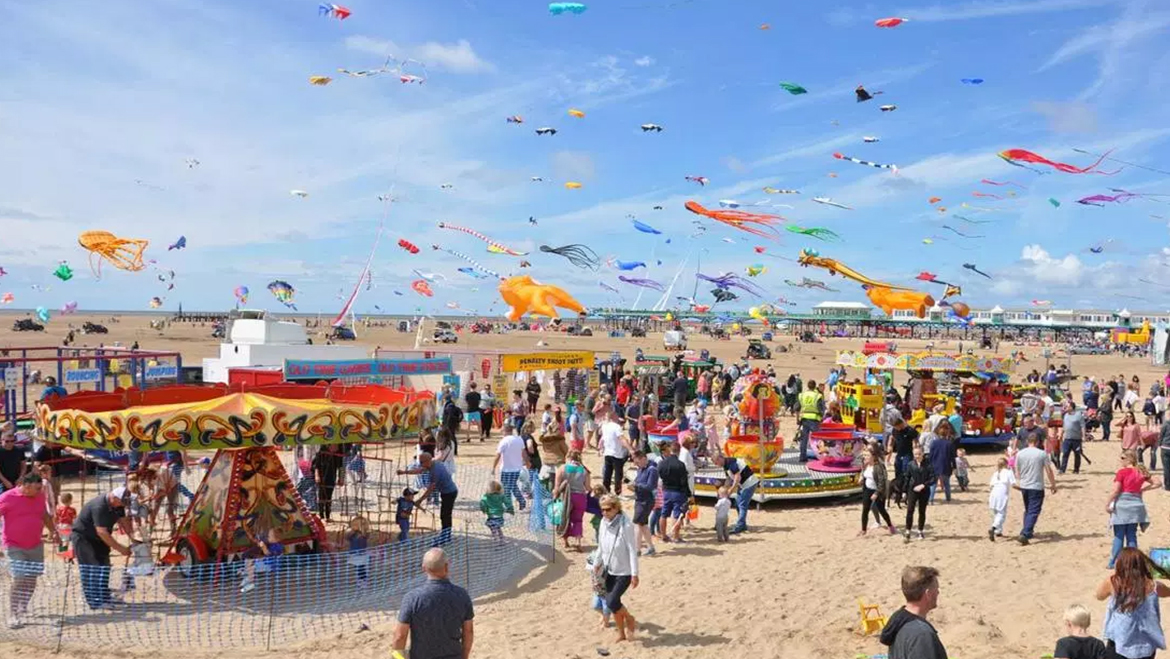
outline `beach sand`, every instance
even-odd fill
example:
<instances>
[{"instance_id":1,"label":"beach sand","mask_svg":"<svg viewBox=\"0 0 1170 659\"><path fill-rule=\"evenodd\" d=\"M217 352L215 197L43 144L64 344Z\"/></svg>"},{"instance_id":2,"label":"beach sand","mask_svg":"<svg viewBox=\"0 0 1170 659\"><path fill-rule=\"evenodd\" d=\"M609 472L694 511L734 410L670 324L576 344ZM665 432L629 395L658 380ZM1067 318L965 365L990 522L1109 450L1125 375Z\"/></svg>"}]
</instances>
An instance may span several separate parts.
<instances>
[{"instance_id":1,"label":"beach sand","mask_svg":"<svg viewBox=\"0 0 1170 659\"><path fill-rule=\"evenodd\" d=\"M856 501L768 505L750 515L752 531L726 544L715 544L709 500L687 544L659 546L659 555L641 561L641 585L624 599L642 626L635 642L618 645L589 608L590 592L581 554L558 552L555 562L538 566L513 586L477 600L475 657L593 657L603 647L614 657L667 658L726 656L850 658L887 651L876 639L859 636L858 598L878 604L887 616L900 605L899 574L905 564L933 565L941 571L940 607L930 616L951 656L959 659L1032 658L1051 652L1062 631L1061 613L1071 603L1084 603L1094 615L1093 632L1100 632L1105 607L1091 598L1095 587L1106 576L1111 537L1105 505L1117 465L1118 443L1088 443L1084 451L1094 462L1077 475L1058 477L1059 491L1047 497L1033 544L1024 548L1012 540L988 541L987 482L997 454L986 449L972 452L972 489L928 510L927 540L909 543L871 527L870 536L858 539L860 505ZM209 327L173 325L162 333L150 330L148 317L127 316L110 326L110 335L78 337L78 345L138 341L143 349L180 350L188 366L218 352ZM461 336L459 348L530 350L542 339L553 349L588 349L631 357L635 346L650 354L661 354L661 334L642 339L582 338L540 333L515 333L507 335ZM386 657L392 625L387 623L361 633L355 631L259 655L341 659ZM782 377L795 370L807 380L823 378L837 349L860 348L861 340L832 339L822 344L794 344L795 351L770 360ZM1075 356L1071 364L1078 375L1139 374L1143 392L1162 372L1141 359L1112 356ZM1170 497L1157 490L1146 495L1153 526L1138 539L1143 549L1166 545ZM95 652L68 647L55 656L50 650L0 642L0 653L24 658L109 656L109 651ZM55 318L44 335L7 333L0 346L52 345L66 333L65 323ZM415 336L386 329L361 330L360 344L393 349L410 348ZM689 344L724 359L741 356L747 340L713 341L695 336ZM1012 537L1020 529L1023 507L1018 493L1011 500L1005 531ZM460 461L491 461L492 447L476 443L461 450ZM197 647L175 647L166 656L230 656L239 651L206 652ZM1018 368L1018 376L1045 365L1037 346L1023 347L1032 360ZM923 342L898 341L902 352L922 348ZM904 511L896 507L890 512L901 530ZM780 430L791 438L794 424L786 417ZM937 351L956 350L956 344L935 343ZM774 345L791 343L793 337L783 334ZM999 354L1018 349L1004 342ZM0 316L6 327L14 316ZM68 319L78 326L85 316Z\"/></svg>"}]
</instances>

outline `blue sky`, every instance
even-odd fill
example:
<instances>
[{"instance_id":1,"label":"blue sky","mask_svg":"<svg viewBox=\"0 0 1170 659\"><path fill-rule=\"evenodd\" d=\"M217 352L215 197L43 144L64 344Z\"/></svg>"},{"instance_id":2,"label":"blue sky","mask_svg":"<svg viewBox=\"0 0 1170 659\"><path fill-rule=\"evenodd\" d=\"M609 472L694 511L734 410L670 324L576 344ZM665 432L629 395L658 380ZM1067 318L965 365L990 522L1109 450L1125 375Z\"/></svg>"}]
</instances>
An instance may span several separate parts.
<instances>
[{"instance_id":1,"label":"blue sky","mask_svg":"<svg viewBox=\"0 0 1170 659\"><path fill-rule=\"evenodd\" d=\"M971 306L1018 305L1044 298L1064 307L1165 309L1162 290L1135 280L1167 281L1169 205L1141 199L1102 208L1079 206L1074 199L1115 188L1170 194L1170 177L1130 166L1114 177L1031 172L1006 165L995 153L1018 147L1081 166L1092 161L1072 148L1101 152L1161 170L1170 170L1170 108L1164 101L1170 72L1170 10L1153 0L1006 0L924 4L628 1L597 2L581 15L549 16L545 1L346 2L353 15L344 22L317 16L317 2L299 0L106 2L47 0L12 5L0 32L0 266L9 272L0 282L22 308L78 302L80 309L145 309L151 296L165 296L165 309L229 309L235 285L250 287L253 307L282 308L263 288L274 278L293 283L301 311L337 311L340 291L352 289L383 216L387 228L357 312L461 309L500 312L493 284L457 273L464 262L428 247L436 242L504 272L519 272L515 258L490 254L472 237L436 228L437 221L470 227L530 254L534 278L566 287L588 306L619 303L597 280L621 287L630 305L638 291L616 281L616 271L579 271L537 246L585 242L601 255L653 266L634 274L668 282L689 256L674 293L689 296L698 253L705 272L738 271L757 261L770 267L756 282L803 307L827 299L865 300L859 286L836 279L837 294L789 288L782 280L829 275L753 253L754 244L788 258L809 246L874 278L908 284L921 269L962 284ZM727 199L794 206L770 209L797 225L829 227L845 239L833 245L788 234L773 244L713 223L699 239L683 203L692 198L709 207ZM108 268L95 280L75 236L92 228L152 241L146 255L178 276L169 293L150 270L129 274ZM348 79L335 70L377 68L388 54L425 62L426 84L405 86L392 77ZM973 198L972 191L1006 192L978 184L981 178L1017 181L1028 188L1003 201ZM445 275L429 300L410 292L413 269ZM832 159L833 152L900 166L899 175ZM62 283L50 274L61 259L73 264L78 276ZM656 238L632 230L628 214L665 231ZM854 103L855 85L886 92L869 103ZM888 15L912 19L896 29L877 29L872 22ZM802 190L798 197L765 196L764 185ZM810 93L794 97L778 87L780 81L801 83ZM847 211L810 202L825 195L855 208ZM991 282L960 268L973 261L995 277ZM395 246L402 237L424 248L413 257ZM963 239L940 227L944 223L986 239ZM974 226L953 217L955 212L995 222ZM328 87L309 86L310 75L333 75ZM941 216L926 201L933 195L951 212ZM640 123L662 124L664 133L641 133ZM533 134L540 125L559 129L551 138ZM683 180L686 175L707 176L706 188ZM165 250L181 234L187 250ZM1086 248L1113 238L1102 255ZM522 127L504 122L513 113L526 118ZM959 83L972 76L987 80L979 87ZM963 201L997 212L961 209Z\"/></svg>"}]
</instances>

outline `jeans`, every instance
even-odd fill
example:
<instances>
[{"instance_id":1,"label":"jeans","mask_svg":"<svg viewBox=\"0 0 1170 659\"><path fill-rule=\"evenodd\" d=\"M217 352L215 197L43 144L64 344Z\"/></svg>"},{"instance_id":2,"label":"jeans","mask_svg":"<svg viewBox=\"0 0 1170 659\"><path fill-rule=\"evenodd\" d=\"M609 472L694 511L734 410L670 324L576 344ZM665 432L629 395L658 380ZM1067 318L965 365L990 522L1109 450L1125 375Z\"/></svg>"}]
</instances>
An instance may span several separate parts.
<instances>
[{"instance_id":1,"label":"jeans","mask_svg":"<svg viewBox=\"0 0 1170 659\"><path fill-rule=\"evenodd\" d=\"M506 498L516 497L518 510L523 511L526 507L526 500L518 485L518 480L520 475L520 471L509 471L507 472L501 472L501 484L503 487L503 493Z\"/></svg>"},{"instance_id":2,"label":"jeans","mask_svg":"<svg viewBox=\"0 0 1170 659\"><path fill-rule=\"evenodd\" d=\"M440 517L441 530L435 546L445 545L450 543L452 539L453 512L456 500L458 496L458 490L453 492L441 494Z\"/></svg>"},{"instance_id":3,"label":"jeans","mask_svg":"<svg viewBox=\"0 0 1170 659\"><path fill-rule=\"evenodd\" d=\"M737 497L736 504L738 512L738 518L736 523L731 532L735 533L744 532L747 528L747 515L755 492L758 485L753 485L746 488L740 487Z\"/></svg>"},{"instance_id":4,"label":"jeans","mask_svg":"<svg viewBox=\"0 0 1170 659\"><path fill-rule=\"evenodd\" d=\"M875 519L880 526L883 522L886 527L894 527L888 513L885 508L885 502L881 497L871 500L871 498L877 491L863 487L862 498L863 504L861 526L863 532L867 530L868 526L868 520L871 509Z\"/></svg>"},{"instance_id":5,"label":"jeans","mask_svg":"<svg viewBox=\"0 0 1170 659\"><path fill-rule=\"evenodd\" d=\"M1113 530L1114 536L1112 544L1112 551L1108 566L1109 569L1113 569L1116 560L1123 546L1135 548L1138 546L1137 541L1137 531L1138 525L1136 524L1117 524L1113 525Z\"/></svg>"},{"instance_id":6,"label":"jeans","mask_svg":"<svg viewBox=\"0 0 1170 659\"><path fill-rule=\"evenodd\" d=\"M1023 527L1021 531L1020 536L1026 539L1031 539L1034 534L1034 529L1040 515L1042 509L1044 498L1044 490L1028 490L1021 490L1025 509L1023 523Z\"/></svg>"},{"instance_id":7,"label":"jeans","mask_svg":"<svg viewBox=\"0 0 1170 659\"><path fill-rule=\"evenodd\" d=\"M1103 410L1099 412L1098 418L1101 424L1102 435L1103 441L1107 441L1110 439L1111 433L1112 420L1113 416L1111 412L1107 413Z\"/></svg>"},{"instance_id":8,"label":"jeans","mask_svg":"<svg viewBox=\"0 0 1170 659\"><path fill-rule=\"evenodd\" d=\"M620 458L612 456L605 456L603 468L603 488L618 495L621 495L624 468L627 458ZM611 479L613 483L613 488L611 491Z\"/></svg>"},{"instance_id":9,"label":"jeans","mask_svg":"<svg viewBox=\"0 0 1170 659\"><path fill-rule=\"evenodd\" d=\"M71 539L74 547L75 557L79 565L80 578L84 597L88 606L96 609L112 600L109 586L110 570L110 548L99 540L91 540L73 533Z\"/></svg>"},{"instance_id":10,"label":"jeans","mask_svg":"<svg viewBox=\"0 0 1170 659\"><path fill-rule=\"evenodd\" d=\"M926 517L926 509L930 495L928 491L915 492L912 488L906 494L906 520L905 533L909 534L913 524L914 513L916 508L918 512L918 532L923 533Z\"/></svg>"},{"instance_id":11,"label":"jeans","mask_svg":"<svg viewBox=\"0 0 1170 659\"><path fill-rule=\"evenodd\" d=\"M658 525L662 515L662 507L653 508L648 521L648 525L651 530L652 535L656 535L658 531Z\"/></svg>"},{"instance_id":12,"label":"jeans","mask_svg":"<svg viewBox=\"0 0 1170 659\"><path fill-rule=\"evenodd\" d=\"M1081 465L1081 458L1082 438L1065 438L1062 443L1060 466L1059 470L1061 474L1065 474L1068 464L1070 453L1074 455L1074 473L1079 473Z\"/></svg>"},{"instance_id":13,"label":"jeans","mask_svg":"<svg viewBox=\"0 0 1170 659\"><path fill-rule=\"evenodd\" d=\"M1170 448L1163 447L1158 450L1161 452L1163 476L1163 486L1165 490L1170 491Z\"/></svg>"},{"instance_id":14,"label":"jeans","mask_svg":"<svg viewBox=\"0 0 1170 659\"><path fill-rule=\"evenodd\" d=\"M551 496L545 488L539 477L539 470L533 469L528 469L532 492L532 512L529 522L529 528L533 531L542 531L546 530L547 524L545 507Z\"/></svg>"},{"instance_id":15,"label":"jeans","mask_svg":"<svg viewBox=\"0 0 1170 659\"><path fill-rule=\"evenodd\" d=\"M811 432L819 428L820 422L814 419L807 419L801 418L799 424L799 443L800 451L799 460L803 463L808 461L808 447Z\"/></svg>"},{"instance_id":16,"label":"jeans","mask_svg":"<svg viewBox=\"0 0 1170 659\"><path fill-rule=\"evenodd\" d=\"M1138 463L1141 464L1144 460L1144 455L1147 450L1150 451L1150 471L1157 471L1157 464L1158 450L1152 447L1144 446L1144 445L1138 448Z\"/></svg>"},{"instance_id":17,"label":"jeans","mask_svg":"<svg viewBox=\"0 0 1170 659\"><path fill-rule=\"evenodd\" d=\"M940 479L943 483L944 494L947 502L951 501L951 476L944 476L938 478L934 484L933 483L930 489L930 503L934 504L936 490L938 489L938 482Z\"/></svg>"},{"instance_id":18,"label":"jeans","mask_svg":"<svg viewBox=\"0 0 1170 659\"><path fill-rule=\"evenodd\" d=\"M912 460L912 455L897 455L895 458L895 480L900 481L905 470Z\"/></svg>"}]
</instances>

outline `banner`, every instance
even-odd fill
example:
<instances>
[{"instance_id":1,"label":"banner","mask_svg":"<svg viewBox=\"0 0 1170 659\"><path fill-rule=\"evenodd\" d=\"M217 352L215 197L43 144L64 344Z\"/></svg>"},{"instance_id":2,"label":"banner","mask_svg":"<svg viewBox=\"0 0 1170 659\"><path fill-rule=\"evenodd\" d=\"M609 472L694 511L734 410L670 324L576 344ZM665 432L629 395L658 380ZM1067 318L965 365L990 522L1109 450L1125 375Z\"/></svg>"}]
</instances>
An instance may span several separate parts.
<instances>
[{"instance_id":1,"label":"banner","mask_svg":"<svg viewBox=\"0 0 1170 659\"><path fill-rule=\"evenodd\" d=\"M589 351L579 352L554 352L519 354L504 354L501 359L503 372L510 373L565 369L592 369L594 365L594 353Z\"/></svg>"},{"instance_id":2,"label":"banner","mask_svg":"<svg viewBox=\"0 0 1170 659\"><path fill-rule=\"evenodd\" d=\"M100 382L102 379L102 373L100 369L94 368L89 369L78 369L66 370L64 373L64 382L61 384L75 384Z\"/></svg>"},{"instance_id":3,"label":"banner","mask_svg":"<svg viewBox=\"0 0 1170 659\"><path fill-rule=\"evenodd\" d=\"M284 377L286 381L349 378L447 374L452 372L452 362L449 357L437 358L390 360L284 360Z\"/></svg>"}]
</instances>

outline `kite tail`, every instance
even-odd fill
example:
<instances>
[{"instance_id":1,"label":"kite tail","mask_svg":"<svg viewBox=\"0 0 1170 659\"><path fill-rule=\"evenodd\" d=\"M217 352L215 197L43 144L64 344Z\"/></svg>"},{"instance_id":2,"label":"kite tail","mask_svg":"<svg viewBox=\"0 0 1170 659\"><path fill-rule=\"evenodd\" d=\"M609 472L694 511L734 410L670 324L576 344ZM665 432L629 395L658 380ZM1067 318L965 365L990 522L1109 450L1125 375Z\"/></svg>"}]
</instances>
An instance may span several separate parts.
<instances>
[{"instance_id":1,"label":"kite tail","mask_svg":"<svg viewBox=\"0 0 1170 659\"><path fill-rule=\"evenodd\" d=\"M1087 167L1080 169L1059 163L1057 164L1057 168L1070 173L1092 173L1110 176L1120 173L1121 169L1110 172L1095 171L1095 168L1099 166L1102 162L1108 158L1112 151L1112 149L1102 154L1095 162ZM1070 167L1070 169L1065 169L1065 167Z\"/></svg>"}]
</instances>

